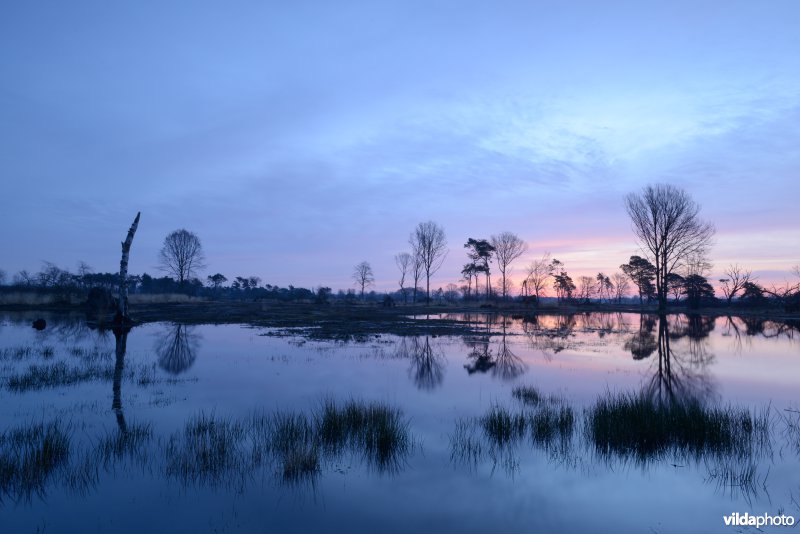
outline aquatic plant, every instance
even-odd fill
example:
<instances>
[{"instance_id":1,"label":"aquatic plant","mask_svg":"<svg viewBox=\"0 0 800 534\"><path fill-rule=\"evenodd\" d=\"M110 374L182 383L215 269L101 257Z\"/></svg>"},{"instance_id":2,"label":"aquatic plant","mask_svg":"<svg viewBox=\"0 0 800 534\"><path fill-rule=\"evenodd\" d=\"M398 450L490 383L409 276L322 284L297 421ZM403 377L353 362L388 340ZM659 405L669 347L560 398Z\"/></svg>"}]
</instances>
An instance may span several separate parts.
<instances>
[{"instance_id":1,"label":"aquatic plant","mask_svg":"<svg viewBox=\"0 0 800 534\"><path fill-rule=\"evenodd\" d=\"M749 410L740 408L708 406L694 398L680 400L660 401L648 395L627 393L617 394L608 393L602 397L587 411L586 434L596 452L605 457L630 458L641 463L662 458L666 455L671 454L699 459L708 455L744 458L749 456L764 443L769 441L769 422L767 413L753 415Z\"/></svg>"},{"instance_id":2,"label":"aquatic plant","mask_svg":"<svg viewBox=\"0 0 800 534\"><path fill-rule=\"evenodd\" d=\"M68 462L70 450L70 440L67 427L56 421L46 423L37 423L0 432L0 496L10 496L13 500L28 499L35 494L43 497L47 482Z\"/></svg>"}]
</instances>

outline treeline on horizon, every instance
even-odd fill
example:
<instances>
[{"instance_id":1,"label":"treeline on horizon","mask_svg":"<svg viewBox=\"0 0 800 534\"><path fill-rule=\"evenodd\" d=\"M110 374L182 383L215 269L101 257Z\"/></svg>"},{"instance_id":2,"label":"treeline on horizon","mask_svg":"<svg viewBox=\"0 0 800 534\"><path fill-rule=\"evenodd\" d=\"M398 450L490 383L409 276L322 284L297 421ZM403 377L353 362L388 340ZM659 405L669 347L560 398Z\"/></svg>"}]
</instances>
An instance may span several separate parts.
<instances>
[{"instance_id":1,"label":"treeline on horizon","mask_svg":"<svg viewBox=\"0 0 800 534\"><path fill-rule=\"evenodd\" d=\"M712 225L699 219L699 206L682 190L669 185L656 184L626 198L626 207L643 254L631 256L615 273L571 278L564 263L546 253L525 267L525 275L516 293L509 276L512 264L528 250L528 245L513 232L504 232L486 239L470 237L463 245L468 261L461 270L461 285L453 283L431 290L430 279L440 268L449 252L444 229L433 221L420 223L411 233L409 239L410 251L398 253L394 258L398 271L398 290L388 292L368 291L376 279L368 261L358 263L352 272L355 288L334 290L322 285L315 288L285 287L263 283L259 276L236 276L231 279L220 273L207 276L203 282L196 274L207 266L200 238L186 229L175 230L166 237L159 254L159 268L170 274L158 278L147 273L127 276L128 288L132 294L176 294L213 299L297 301L324 303L333 301L398 303L478 301L491 302L514 301L532 305L548 302L559 304L626 303L665 308L667 303L692 308L726 306L780 308L788 312L800 312L800 283L767 287L759 284L751 271L734 264L727 267L718 282L722 297L718 297L708 277L712 267L708 255L715 230ZM120 275L116 273L98 273L81 261L76 274L45 261L40 272L20 271L11 278L0 268L0 293L20 291L50 294L64 303L86 295L93 287L113 292L119 285ZM793 267L793 273L800 278L799 265ZM492 283L493 265L499 274Z\"/></svg>"}]
</instances>

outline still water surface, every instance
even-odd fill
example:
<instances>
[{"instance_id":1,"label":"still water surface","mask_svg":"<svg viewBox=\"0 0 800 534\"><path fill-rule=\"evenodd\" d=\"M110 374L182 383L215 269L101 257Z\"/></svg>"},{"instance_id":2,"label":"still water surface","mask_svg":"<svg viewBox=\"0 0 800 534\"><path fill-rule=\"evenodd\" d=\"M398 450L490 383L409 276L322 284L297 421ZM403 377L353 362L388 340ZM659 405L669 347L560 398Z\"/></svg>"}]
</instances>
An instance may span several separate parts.
<instances>
[{"instance_id":1,"label":"still water surface","mask_svg":"<svg viewBox=\"0 0 800 534\"><path fill-rule=\"evenodd\" d=\"M748 319L618 314L539 316L534 322L481 315L448 317L474 323L481 334L464 337L398 337L384 334L359 343L312 341L247 326L150 324L133 329L124 340L86 327L81 318L49 317L45 331L32 330L27 315L0 315L0 523L3 532L399 532L724 532L723 515L739 512L800 515L800 388L800 333L796 325ZM714 413L732 413L769 423L766 429L743 422L744 436L736 445L676 440L661 450L600 442L590 422L600 399L623 397L665 403L690 401ZM342 407L350 403L383 408L396 415L403 444L364 452L364 438L344 438L326 450L315 437L297 441L313 449L313 462L293 449L278 456L274 429L288 416L319 423L325 403ZM519 415L540 423L507 435L491 431L491 413ZM48 429L62 440L58 454L41 457ZM526 405L512 393L519 387L531 387L541 401ZM541 423L553 414L569 415L557 426Z\"/></svg>"}]
</instances>

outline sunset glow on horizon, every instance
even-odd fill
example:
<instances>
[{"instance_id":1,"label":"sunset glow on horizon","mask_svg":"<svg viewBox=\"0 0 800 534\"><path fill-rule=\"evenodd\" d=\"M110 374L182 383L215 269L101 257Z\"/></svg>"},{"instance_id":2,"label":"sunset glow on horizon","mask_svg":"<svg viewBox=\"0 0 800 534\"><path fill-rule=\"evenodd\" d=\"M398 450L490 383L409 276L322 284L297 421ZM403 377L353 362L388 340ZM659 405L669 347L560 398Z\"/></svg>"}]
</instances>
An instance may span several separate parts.
<instances>
[{"instance_id":1,"label":"sunset glow on horizon","mask_svg":"<svg viewBox=\"0 0 800 534\"><path fill-rule=\"evenodd\" d=\"M765 286L793 279L791 267L800 263L800 229L796 212L800 188L800 41L797 2L677 2L646 6L639 2L541 4L533 2L469 3L353 3L246 4L246 9L203 2L113 6L97 2L5 5L0 11L0 130L3 191L0 200L0 266L10 277L20 270L37 271L45 260L74 271L79 260L104 273L118 269L119 244L137 211L143 214L131 255L130 272L157 274L158 251L167 233L183 227L199 235L209 264L200 277L220 272L229 278L254 275L279 286L353 288L352 267L365 259L373 266L378 292L398 288L393 255L409 249L408 236L418 222L434 220L445 229L450 253L430 284L436 288L459 282L467 240L512 231L528 242L529 251L512 265L516 292L526 264L548 252L563 262L572 278L613 273L638 250L623 198L650 183L670 183L686 190L701 206L701 217L717 226L708 279L715 282L730 263L752 270Z\"/></svg>"}]
</instances>

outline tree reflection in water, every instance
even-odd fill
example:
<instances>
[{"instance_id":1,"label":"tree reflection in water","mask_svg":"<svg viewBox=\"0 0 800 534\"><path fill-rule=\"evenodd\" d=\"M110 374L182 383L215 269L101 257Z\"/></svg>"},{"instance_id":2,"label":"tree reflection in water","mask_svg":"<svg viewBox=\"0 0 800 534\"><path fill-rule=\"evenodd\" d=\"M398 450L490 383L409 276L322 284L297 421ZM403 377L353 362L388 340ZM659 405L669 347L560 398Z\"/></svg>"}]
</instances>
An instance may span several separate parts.
<instances>
[{"instance_id":1,"label":"tree reflection in water","mask_svg":"<svg viewBox=\"0 0 800 534\"><path fill-rule=\"evenodd\" d=\"M526 367L523 361L510 348L507 337L507 327L511 324L511 320L505 317L487 316L485 323L486 335L465 337L464 342L469 350L467 357L469 361L464 367L470 375L477 373L490 373L494 377L506 381L512 380L524 374ZM498 334L493 328L499 325L500 340L495 351L491 346L491 334Z\"/></svg>"},{"instance_id":2,"label":"tree reflection in water","mask_svg":"<svg viewBox=\"0 0 800 534\"><path fill-rule=\"evenodd\" d=\"M396 347L395 357L410 359L411 364L408 372L410 377L418 389L431 391L440 386L444 378L444 355L442 349L431 344L430 336L410 336L401 338Z\"/></svg>"},{"instance_id":3,"label":"tree reflection in water","mask_svg":"<svg viewBox=\"0 0 800 534\"><path fill-rule=\"evenodd\" d=\"M668 316L662 315L658 317L658 336L656 342L658 357L652 364L652 374L645 384L643 393L657 400L674 402L692 399L703 400L712 397L714 386L707 368L713 360L715 356L709 351L707 339L709 333L713 328L714 318L676 316L671 325ZM633 351L642 349L641 345L629 347L626 342L626 348L630 349L635 359L647 358L650 354L642 355ZM686 351L679 351L674 347L673 342L686 338ZM640 329L639 340L644 337Z\"/></svg>"},{"instance_id":4,"label":"tree reflection in water","mask_svg":"<svg viewBox=\"0 0 800 534\"><path fill-rule=\"evenodd\" d=\"M196 358L200 339L200 335L195 332L195 327L181 324L174 324L168 329L157 335L155 343L159 366L169 373L177 375L186 371L192 366Z\"/></svg>"},{"instance_id":5,"label":"tree reflection in water","mask_svg":"<svg viewBox=\"0 0 800 534\"><path fill-rule=\"evenodd\" d=\"M437 347L436 349L431 345L429 337L426 335L423 342L418 336L412 339L411 367L409 371L415 384L419 389L430 390L434 390L442 384L444 376L444 356L441 350Z\"/></svg>"}]
</instances>

